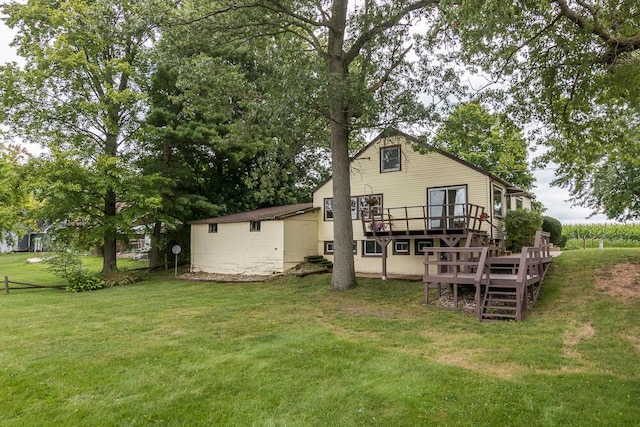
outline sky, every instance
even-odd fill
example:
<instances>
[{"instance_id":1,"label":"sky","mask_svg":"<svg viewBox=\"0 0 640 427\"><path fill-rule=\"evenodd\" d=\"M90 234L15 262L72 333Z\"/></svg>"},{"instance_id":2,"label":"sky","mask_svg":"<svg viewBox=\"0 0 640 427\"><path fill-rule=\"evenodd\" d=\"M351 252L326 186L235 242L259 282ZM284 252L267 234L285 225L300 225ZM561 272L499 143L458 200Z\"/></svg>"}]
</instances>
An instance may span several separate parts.
<instances>
[{"instance_id":1,"label":"sky","mask_svg":"<svg viewBox=\"0 0 640 427\"><path fill-rule=\"evenodd\" d=\"M552 168L546 168L542 170L534 170L534 174L537 182L532 192L536 197L547 209L543 214L558 219L562 224L580 223L607 222L606 217L602 215L597 215L589 218L591 211L582 207L574 206L567 200L571 197L566 190L556 187L551 187L549 183L553 180L554 173ZM15 33L4 25L4 21L0 21L0 64L12 61L21 61L14 49L10 45ZM33 149L35 147L26 147Z\"/></svg>"}]
</instances>

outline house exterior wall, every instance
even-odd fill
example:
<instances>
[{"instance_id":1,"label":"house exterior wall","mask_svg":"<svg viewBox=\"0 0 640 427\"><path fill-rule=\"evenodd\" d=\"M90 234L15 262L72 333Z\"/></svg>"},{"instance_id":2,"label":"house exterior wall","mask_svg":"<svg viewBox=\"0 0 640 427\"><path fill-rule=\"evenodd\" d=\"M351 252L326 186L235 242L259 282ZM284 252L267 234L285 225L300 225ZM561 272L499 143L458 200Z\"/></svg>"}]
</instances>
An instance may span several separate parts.
<instances>
[{"instance_id":1,"label":"house exterior wall","mask_svg":"<svg viewBox=\"0 0 640 427\"><path fill-rule=\"evenodd\" d=\"M317 218L317 212L310 212L308 213L288 218L284 220L284 262L283 267L284 271L292 268L304 260L305 256L318 255L317 234L318 227Z\"/></svg>"},{"instance_id":2,"label":"house exterior wall","mask_svg":"<svg viewBox=\"0 0 640 427\"><path fill-rule=\"evenodd\" d=\"M222 223L217 225L217 232L209 234L209 224L191 224L191 271L196 272L205 272L229 274L269 274L283 271L284 257L284 221L261 221L260 231L250 231L250 222L232 223Z\"/></svg>"},{"instance_id":3,"label":"house exterior wall","mask_svg":"<svg viewBox=\"0 0 640 427\"><path fill-rule=\"evenodd\" d=\"M506 188L483 173L435 151L423 154L415 151L410 143L400 136L379 139L368 147L353 160L351 170L351 195L356 196L374 194L383 194L383 208L428 205L427 192L430 188L457 186L466 186L466 202L485 207L485 212L493 217L493 202L492 185L502 187L504 212L506 213ZM393 255L393 242L388 245L387 271L391 274L411 274L420 275L424 274L423 255L416 255L415 239L410 238L409 255ZM318 253L324 254L324 241L333 241L333 221L324 219L324 200L332 197L332 181L330 180L314 192L313 201L314 207L320 207L318 214ZM381 273L381 256L364 256L362 242L365 238L361 220L353 220L354 238L357 242L355 261L356 272L367 273ZM401 149L401 162L399 171L381 172L380 159L380 148L399 145ZM495 237L502 237L485 221L481 227ZM440 240L436 237L433 241L435 246L439 246ZM494 224L501 225L502 220L497 219ZM325 254L331 261L334 256Z\"/></svg>"}]
</instances>

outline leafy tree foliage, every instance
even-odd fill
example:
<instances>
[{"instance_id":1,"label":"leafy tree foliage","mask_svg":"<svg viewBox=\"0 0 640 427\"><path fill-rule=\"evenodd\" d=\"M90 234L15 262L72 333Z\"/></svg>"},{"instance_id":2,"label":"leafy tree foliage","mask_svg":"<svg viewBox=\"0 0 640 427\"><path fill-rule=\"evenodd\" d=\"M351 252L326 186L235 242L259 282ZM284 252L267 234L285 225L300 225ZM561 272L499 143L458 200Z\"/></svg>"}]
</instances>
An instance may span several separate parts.
<instances>
[{"instance_id":1,"label":"leafy tree foliage","mask_svg":"<svg viewBox=\"0 0 640 427\"><path fill-rule=\"evenodd\" d=\"M313 187L327 175L326 149L313 142L326 138L326 132L317 119L300 112L287 91L282 89L282 72L290 64L272 59L276 46L261 39L247 41L238 47L223 33L213 35L212 26L219 25L218 21L205 20L186 26L168 26L153 55L158 67L153 79L150 92L151 106L144 138L145 154L140 163L147 173L159 173L171 180L171 185L164 188L162 207L154 214L155 224L154 234L159 238L160 222L166 226L170 240L189 246L187 221L216 215L308 200ZM194 11L185 6L176 12L172 19L188 19ZM279 39L291 39L291 35L280 35ZM296 64L304 64L303 58L297 57ZM151 263L153 267L155 256L152 252Z\"/></svg>"},{"instance_id":2,"label":"leafy tree foliage","mask_svg":"<svg viewBox=\"0 0 640 427\"><path fill-rule=\"evenodd\" d=\"M527 145L521 131L506 114L490 114L480 103L473 102L462 104L456 108L446 120L435 136L434 141L435 145L475 165L493 173L504 180L525 190L530 189L534 181L534 177L528 166L527 159Z\"/></svg>"},{"instance_id":3,"label":"leafy tree foliage","mask_svg":"<svg viewBox=\"0 0 640 427\"><path fill-rule=\"evenodd\" d=\"M170 3L152 0L131 3L118 0L60 2L49 0L30 0L25 3L9 3L2 7L8 27L19 29L14 43L25 60L23 69L12 63L0 69L1 101L4 111L3 122L10 127L11 133L47 147L48 155L36 162L38 180L35 184L38 198L46 203L44 213L50 221L61 221L84 228L87 240L101 244L104 249L103 273L116 269L116 241L119 232L130 229L136 211L143 211L158 204L158 182L153 178L140 178L131 161L137 150L135 139L145 107L143 90L149 71L149 63L146 53L157 32L157 22Z\"/></svg>"},{"instance_id":4,"label":"leafy tree foliage","mask_svg":"<svg viewBox=\"0 0 640 427\"><path fill-rule=\"evenodd\" d=\"M639 173L637 165L628 159L637 156L639 148L637 136L640 119L640 4L635 0L602 1L598 0L559 0L543 1L521 0L513 2L468 0L461 3L451 2L447 15L451 31L464 41L463 60L489 72L492 80L510 86L506 96L499 98L500 102L512 101L522 120L532 120L542 124L538 139L549 150L541 158L541 162L553 161L558 166L556 184L569 188L576 202L604 212L612 218L627 219L638 217L638 194L634 186L617 186L614 196L596 186L631 180Z\"/></svg>"},{"instance_id":5,"label":"leafy tree foliage","mask_svg":"<svg viewBox=\"0 0 640 427\"><path fill-rule=\"evenodd\" d=\"M226 1L220 2L201 17L227 17L219 26L219 30L242 37L272 37L276 34L289 33L296 37L296 41L287 40L284 58L305 58L311 51L314 60L301 64L294 60L293 64L302 66L283 76L294 99L308 98L299 104L323 118L325 126L330 129L334 211L334 238L335 250L332 289L346 289L355 285L355 272L352 248L353 232L351 216L349 155L352 139L363 128L397 123L402 120L413 122L427 115L418 98L421 89L426 87L425 69L431 64L427 60L411 62L408 54L413 51L422 54L424 46L429 46L432 41L413 32L413 25L420 21L430 26L436 14L437 0L366 1L352 5L346 0L286 2L271 0L261 0L247 4Z\"/></svg>"},{"instance_id":6,"label":"leafy tree foliage","mask_svg":"<svg viewBox=\"0 0 640 427\"><path fill-rule=\"evenodd\" d=\"M24 168L22 164L27 159L27 154L16 146L0 144L0 238L5 237L14 232L20 232L22 227L27 225L25 214L29 209L33 208L33 202L23 183L24 177Z\"/></svg>"}]
</instances>

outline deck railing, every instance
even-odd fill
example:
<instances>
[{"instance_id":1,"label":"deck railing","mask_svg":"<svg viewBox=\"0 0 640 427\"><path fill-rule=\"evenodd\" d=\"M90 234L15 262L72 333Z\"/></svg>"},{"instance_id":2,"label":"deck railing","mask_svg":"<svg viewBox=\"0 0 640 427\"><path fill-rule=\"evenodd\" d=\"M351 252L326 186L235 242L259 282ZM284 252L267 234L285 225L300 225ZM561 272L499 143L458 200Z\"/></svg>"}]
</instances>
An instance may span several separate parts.
<instances>
[{"instance_id":1,"label":"deck railing","mask_svg":"<svg viewBox=\"0 0 640 427\"><path fill-rule=\"evenodd\" d=\"M440 231L457 230L466 232L473 231L480 231L484 218L485 207L468 203L456 204L411 206L391 208L379 208L375 207L364 209L361 213L364 234L410 234L414 232L421 232L425 233L436 230Z\"/></svg>"}]
</instances>

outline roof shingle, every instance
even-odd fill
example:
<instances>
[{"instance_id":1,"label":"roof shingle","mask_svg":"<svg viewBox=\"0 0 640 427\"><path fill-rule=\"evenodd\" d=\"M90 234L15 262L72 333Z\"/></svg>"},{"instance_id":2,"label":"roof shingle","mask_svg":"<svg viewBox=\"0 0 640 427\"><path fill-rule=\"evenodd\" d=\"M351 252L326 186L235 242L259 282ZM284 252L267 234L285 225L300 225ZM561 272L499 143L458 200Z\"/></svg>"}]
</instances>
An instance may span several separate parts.
<instances>
[{"instance_id":1,"label":"roof shingle","mask_svg":"<svg viewBox=\"0 0 640 427\"><path fill-rule=\"evenodd\" d=\"M314 210L312 203L302 203L298 204L286 205L259 209L251 211L198 220L190 221L189 224L229 223L236 223L254 221L258 221L277 220L296 215L309 212Z\"/></svg>"}]
</instances>

